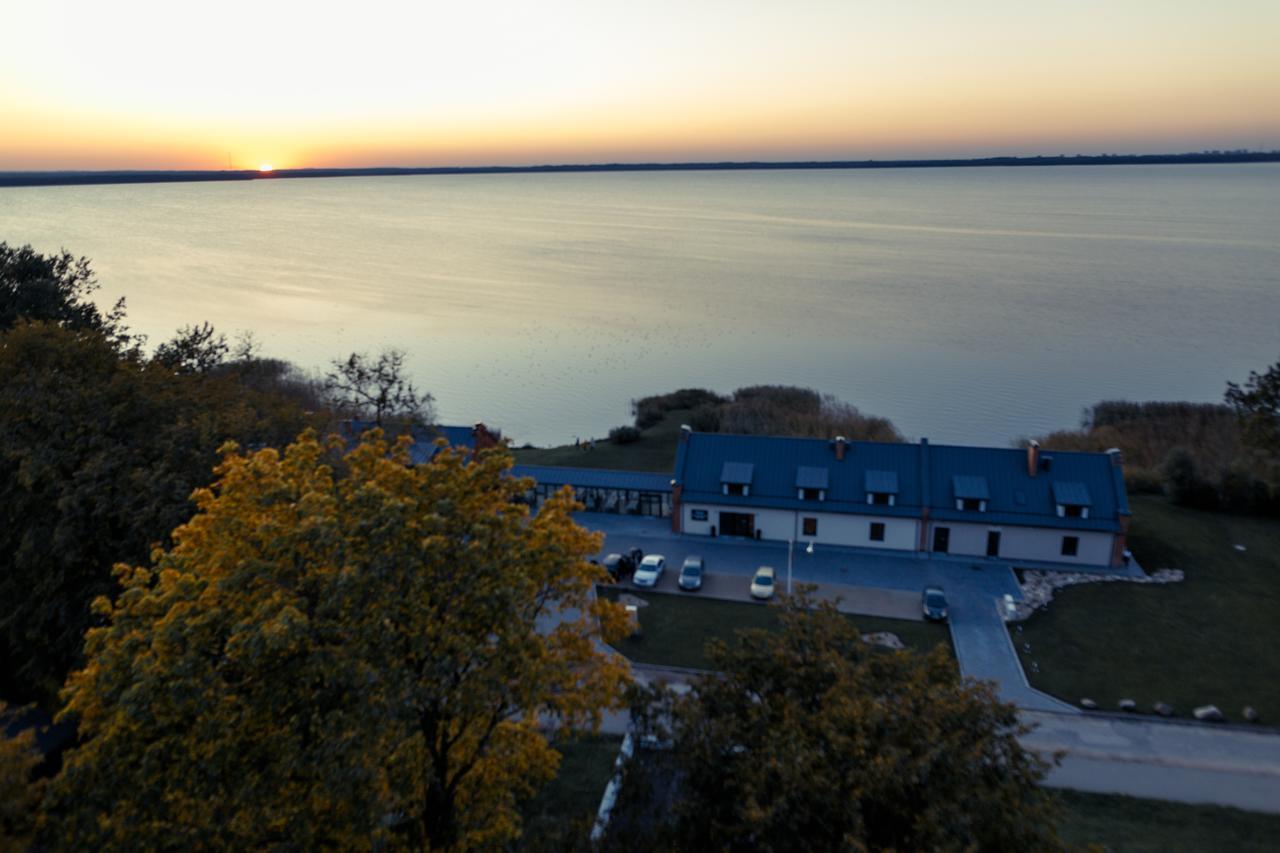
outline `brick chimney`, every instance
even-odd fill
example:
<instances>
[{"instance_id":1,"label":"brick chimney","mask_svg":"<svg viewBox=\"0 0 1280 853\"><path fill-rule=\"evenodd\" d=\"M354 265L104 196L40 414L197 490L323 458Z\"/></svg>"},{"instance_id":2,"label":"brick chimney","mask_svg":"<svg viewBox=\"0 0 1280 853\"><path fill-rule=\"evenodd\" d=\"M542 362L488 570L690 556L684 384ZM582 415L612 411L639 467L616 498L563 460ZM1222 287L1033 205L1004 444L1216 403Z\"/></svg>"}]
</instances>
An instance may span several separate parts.
<instances>
[{"instance_id":1,"label":"brick chimney","mask_svg":"<svg viewBox=\"0 0 1280 853\"><path fill-rule=\"evenodd\" d=\"M1040 446L1037 441L1031 440L1028 445L1027 450L1027 464L1028 476L1033 478L1036 477L1039 467L1039 455Z\"/></svg>"},{"instance_id":2,"label":"brick chimney","mask_svg":"<svg viewBox=\"0 0 1280 853\"><path fill-rule=\"evenodd\" d=\"M486 426L483 422L477 422L473 428L474 448L476 453L499 445L500 441Z\"/></svg>"},{"instance_id":3,"label":"brick chimney","mask_svg":"<svg viewBox=\"0 0 1280 853\"><path fill-rule=\"evenodd\" d=\"M837 461L843 461L845 454L847 443L847 439L843 436L837 436L834 440L834 444L835 456Z\"/></svg>"}]
</instances>

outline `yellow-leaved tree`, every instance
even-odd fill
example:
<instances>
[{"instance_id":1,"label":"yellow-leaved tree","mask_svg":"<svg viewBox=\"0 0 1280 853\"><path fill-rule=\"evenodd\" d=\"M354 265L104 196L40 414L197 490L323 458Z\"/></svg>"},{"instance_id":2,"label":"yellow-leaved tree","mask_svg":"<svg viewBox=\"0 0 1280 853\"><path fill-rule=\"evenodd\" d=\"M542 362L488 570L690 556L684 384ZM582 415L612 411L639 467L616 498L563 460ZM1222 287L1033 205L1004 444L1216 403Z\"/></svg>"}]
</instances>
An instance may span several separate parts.
<instances>
[{"instance_id":1,"label":"yellow-leaved tree","mask_svg":"<svg viewBox=\"0 0 1280 853\"><path fill-rule=\"evenodd\" d=\"M196 847L392 847L464 849L499 846L519 834L518 801L554 775L559 758L539 726L583 726L618 704L627 669L598 644L626 624L620 608L592 594L603 573L585 559L600 548L599 537L574 524L572 495L559 493L533 517L516 499L529 485L510 476L511 456L501 448L470 457L444 450L429 465L409 466L406 443L391 446L373 432L343 459L336 438L326 445L307 433L283 452L226 450L213 488L197 492L195 518L174 532L172 549L155 553L152 568L117 566L123 592L114 604L102 598L95 605L105 624L88 632L85 668L69 678L64 716L78 721L82 739L50 786L42 832L50 846L120 849Z\"/></svg>"}]
</instances>

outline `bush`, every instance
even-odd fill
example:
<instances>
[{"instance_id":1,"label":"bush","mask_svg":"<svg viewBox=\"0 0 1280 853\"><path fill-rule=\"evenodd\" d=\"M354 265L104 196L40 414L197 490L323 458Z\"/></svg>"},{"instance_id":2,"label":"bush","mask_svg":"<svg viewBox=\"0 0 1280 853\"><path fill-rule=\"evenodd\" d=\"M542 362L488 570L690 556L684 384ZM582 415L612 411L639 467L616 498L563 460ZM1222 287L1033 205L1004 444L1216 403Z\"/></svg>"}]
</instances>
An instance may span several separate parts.
<instances>
[{"instance_id":1,"label":"bush","mask_svg":"<svg viewBox=\"0 0 1280 853\"><path fill-rule=\"evenodd\" d=\"M691 388L686 388L665 394L646 397L632 401L632 410L635 417L635 426L639 429L647 429L661 422L668 412L676 410L693 409L705 406L715 406L725 403L727 399L710 390Z\"/></svg>"},{"instance_id":2,"label":"bush","mask_svg":"<svg viewBox=\"0 0 1280 853\"><path fill-rule=\"evenodd\" d=\"M1196 462L1190 451L1183 447L1175 447L1169 451L1161 467L1164 478L1166 496L1175 504L1197 508L1209 508L1217 503L1216 494L1210 485L1201 478L1196 468Z\"/></svg>"},{"instance_id":3,"label":"bush","mask_svg":"<svg viewBox=\"0 0 1280 853\"><path fill-rule=\"evenodd\" d=\"M612 428L608 435L609 441L615 444L622 445L632 443L638 441L641 437L641 430L635 427L626 425Z\"/></svg>"}]
</instances>

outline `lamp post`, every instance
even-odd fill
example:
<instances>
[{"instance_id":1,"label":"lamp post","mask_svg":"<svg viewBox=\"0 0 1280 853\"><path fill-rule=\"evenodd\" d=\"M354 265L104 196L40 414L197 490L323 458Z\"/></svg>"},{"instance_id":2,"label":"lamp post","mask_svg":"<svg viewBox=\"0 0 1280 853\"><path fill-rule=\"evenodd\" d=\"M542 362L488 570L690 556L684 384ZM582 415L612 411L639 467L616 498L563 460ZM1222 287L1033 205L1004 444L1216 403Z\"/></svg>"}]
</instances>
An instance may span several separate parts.
<instances>
[{"instance_id":1,"label":"lamp post","mask_svg":"<svg viewBox=\"0 0 1280 853\"><path fill-rule=\"evenodd\" d=\"M792 590L792 570L793 564L794 538L789 538L788 552L787 575L787 594L791 596Z\"/></svg>"}]
</instances>

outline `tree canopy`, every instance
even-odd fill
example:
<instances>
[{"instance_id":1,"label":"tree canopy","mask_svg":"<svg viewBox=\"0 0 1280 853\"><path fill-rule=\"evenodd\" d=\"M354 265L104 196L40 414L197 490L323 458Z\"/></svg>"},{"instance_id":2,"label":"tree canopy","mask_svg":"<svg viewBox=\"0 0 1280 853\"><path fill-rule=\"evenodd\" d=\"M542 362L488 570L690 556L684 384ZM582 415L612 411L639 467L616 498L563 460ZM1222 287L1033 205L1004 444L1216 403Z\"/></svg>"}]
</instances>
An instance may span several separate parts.
<instances>
[{"instance_id":1,"label":"tree canopy","mask_svg":"<svg viewBox=\"0 0 1280 853\"><path fill-rule=\"evenodd\" d=\"M325 376L325 387L333 409L344 416L370 421L380 427L405 427L434 424L433 395L418 390L407 377L404 367L405 352L388 348L375 358L363 353L352 353L347 359L332 361L332 371Z\"/></svg>"},{"instance_id":2,"label":"tree canopy","mask_svg":"<svg viewBox=\"0 0 1280 853\"><path fill-rule=\"evenodd\" d=\"M89 299L99 286L87 258L76 258L66 251L46 256L36 252L28 245L16 249L0 241L0 332L10 329L22 321L41 321L55 324L70 330L97 332L120 344L126 344L130 338L124 326L124 298L119 299L110 311L104 313Z\"/></svg>"},{"instance_id":3,"label":"tree canopy","mask_svg":"<svg viewBox=\"0 0 1280 853\"><path fill-rule=\"evenodd\" d=\"M641 735L671 746L654 754L665 784L641 760L624 784L620 832L611 834L610 846L704 850L1049 850L1057 848L1053 804L1039 786L1048 765L1022 748L1015 737L1023 731L1013 706L996 702L988 685L962 682L951 659L941 647L927 655L879 650L863 641L852 620L825 603L817 607L800 596L783 602L781 632L743 631L732 645L716 642L709 651L715 674L696 679L684 695L660 687L639 692L636 704ZM664 804L654 807L653 796L666 789Z\"/></svg>"},{"instance_id":4,"label":"tree canopy","mask_svg":"<svg viewBox=\"0 0 1280 853\"><path fill-rule=\"evenodd\" d=\"M110 567L119 560L141 561L192 513L192 490L210 482L218 445L231 438L255 444L285 443L307 425L304 413L296 403L239 386L235 376L178 375L164 366L144 362L134 350L122 352L103 331L75 331L48 323L24 323L0 335L0 602L0 694L19 701L42 700L47 706L79 657L93 599L116 590Z\"/></svg>"},{"instance_id":5,"label":"tree canopy","mask_svg":"<svg viewBox=\"0 0 1280 853\"><path fill-rule=\"evenodd\" d=\"M625 623L621 608L592 594L603 571L586 561L600 539L573 523L571 494L553 496L533 518L516 499L529 484L509 476L510 456L502 447L469 459L446 449L428 465L409 466L407 438L391 448L375 431L341 461L336 438L326 446L308 433L282 452L226 450L214 486L196 493L197 512L147 567L117 566L123 594L94 602L105 624L88 632L86 665L68 681L65 717L78 721L82 739L50 786L46 842L50 845L107 849L199 846L236 848L397 847L494 848L517 835L516 801L552 775L558 761L539 724L585 725L618 700L626 669L597 645Z\"/></svg>"},{"instance_id":6,"label":"tree canopy","mask_svg":"<svg viewBox=\"0 0 1280 853\"><path fill-rule=\"evenodd\" d=\"M1270 457L1280 456L1280 360L1262 373L1252 371L1243 386L1228 382L1225 400L1236 412L1240 419L1246 440L1255 448Z\"/></svg>"}]
</instances>

